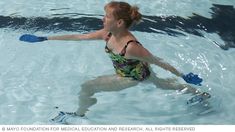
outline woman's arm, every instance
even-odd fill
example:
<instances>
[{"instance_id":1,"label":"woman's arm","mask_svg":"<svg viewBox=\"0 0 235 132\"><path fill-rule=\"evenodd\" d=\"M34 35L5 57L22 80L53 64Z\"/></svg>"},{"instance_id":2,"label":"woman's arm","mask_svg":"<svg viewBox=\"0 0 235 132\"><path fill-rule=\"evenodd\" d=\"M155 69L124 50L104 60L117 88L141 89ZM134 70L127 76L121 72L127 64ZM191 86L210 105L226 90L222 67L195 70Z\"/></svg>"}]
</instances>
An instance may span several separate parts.
<instances>
[{"instance_id":1,"label":"woman's arm","mask_svg":"<svg viewBox=\"0 0 235 132\"><path fill-rule=\"evenodd\" d=\"M161 58L151 55L152 56L146 57L146 59L148 63L157 65L164 69L169 71L179 77L182 77L184 74L180 72L174 67L168 63L166 62Z\"/></svg>"},{"instance_id":2,"label":"woman's arm","mask_svg":"<svg viewBox=\"0 0 235 132\"><path fill-rule=\"evenodd\" d=\"M102 39L106 40L105 39L108 34L108 32L106 30L102 29L94 32L93 32L85 34L68 35L54 36L44 37L46 36L37 36L29 34L25 34L21 36L20 36L19 40L22 41L31 43L40 42L48 40L75 40L73 41L78 40L89 40Z\"/></svg>"},{"instance_id":3,"label":"woman's arm","mask_svg":"<svg viewBox=\"0 0 235 132\"><path fill-rule=\"evenodd\" d=\"M95 40L104 39L105 35L106 35L109 33L103 29L93 32L85 34L76 34L68 35L54 36L50 36L46 38L49 40L70 40L74 41L83 40Z\"/></svg>"},{"instance_id":4,"label":"woman's arm","mask_svg":"<svg viewBox=\"0 0 235 132\"><path fill-rule=\"evenodd\" d=\"M157 65L164 69L169 71L177 76L182 77L183 75L184 74L180 72L175 68L168 63L166 62L162 59L158 57L154 56L146 49L142 46L137 44L130 44L127 48L126 57L130 59L137 59L148 63Z\"/></svg>"},{"instance_id":5,"label":"woman's arm","mask_svg":"<svg viewBox=\"0 0 235 132\"><path fill-rule=\"evenodd\" d=\"M157 65L164 69L169 71L179 77L181 77L188 83L189 83L201 86L201 82L204 80L198 76L198 75L191 72L187 74L184 74L180 72L175 68L166 62L164 62L161 58L153 56L149 51L140 45L136 44L131 44L131 45L127 47L126 53L126 57L129 58L137 59L148 63Z\"/></svg>"}]
</instances>

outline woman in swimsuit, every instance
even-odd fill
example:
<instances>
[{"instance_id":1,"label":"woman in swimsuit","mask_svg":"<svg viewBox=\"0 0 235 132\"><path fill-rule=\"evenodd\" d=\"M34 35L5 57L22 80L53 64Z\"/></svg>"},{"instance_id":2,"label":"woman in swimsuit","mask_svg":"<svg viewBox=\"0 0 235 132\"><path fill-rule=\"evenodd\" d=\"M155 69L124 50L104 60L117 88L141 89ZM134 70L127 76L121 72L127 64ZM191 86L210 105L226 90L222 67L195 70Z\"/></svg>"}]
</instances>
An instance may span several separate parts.
<instances>
[{"instance_id":1,"label":"woman in swimsuit","mask_svg":"<svg viewBox=\"0 0 235 132\"><path fill-rule=\"evenodd\" d=\"M175 68L169 64L165 62L161 58L154 56L146 49L143 46L128 29L133 25L138 23L141 19L141 15L138 11L138 7L132 6L125 2L119 2L113 1L104 6L105 14L103 21L103 29L90 33L86 34L70 35L56 36L44 37L30 36L33 38L28 38L28 42L38 42L46 40L93 40L102 39L106 41L105 51L110 57L113 63L114 68L116 72L116 75L109 75L98 77L96 79L88 81L82 84L80 93L79 94L79 106L75 115L84 116L90 106L96 103L98 101L92 97L95 93L103 91L117 91L137 85L140 81L149 80L155 84L158 87L166 89L170 89L181 90L186 89L186 91L195 94L200 93L199 91L189 85L185 84L180 84L176 82L176 79L162 79L157 77L151 70L149 65L154 64L164 69L169 71L179 77L183 77L187 81L187 77ZM26 36L22 36L20 39L24 41Z\"/></svg>"}]
</instances>

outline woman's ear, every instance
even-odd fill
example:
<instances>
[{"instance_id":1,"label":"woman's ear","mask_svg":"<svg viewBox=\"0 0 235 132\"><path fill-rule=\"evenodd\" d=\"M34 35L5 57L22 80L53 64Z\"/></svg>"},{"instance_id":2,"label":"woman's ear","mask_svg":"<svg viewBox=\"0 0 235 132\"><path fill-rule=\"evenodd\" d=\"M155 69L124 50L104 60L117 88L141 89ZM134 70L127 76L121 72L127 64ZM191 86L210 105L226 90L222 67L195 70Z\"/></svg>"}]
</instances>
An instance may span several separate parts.
<instances>
[{"instance_id":1,"label":"woman's ear","mask_svg":"<svg viewBox=\"0 0 235 132\"><path fill-rule=\"evenodd\" d=\"M118 20L117 25L119 27L121 27L125 24L123 19L119 19L121 20Z\"/></svg>"}]
</instances>

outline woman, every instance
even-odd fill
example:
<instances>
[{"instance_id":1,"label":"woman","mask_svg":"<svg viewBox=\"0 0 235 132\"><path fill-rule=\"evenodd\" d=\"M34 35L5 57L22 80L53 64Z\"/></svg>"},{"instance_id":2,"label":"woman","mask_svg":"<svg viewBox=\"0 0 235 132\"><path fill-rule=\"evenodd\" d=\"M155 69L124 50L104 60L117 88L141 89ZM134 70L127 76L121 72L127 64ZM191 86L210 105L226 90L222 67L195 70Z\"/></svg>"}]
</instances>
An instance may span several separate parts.
<instances>
[{"instance_id":1,"label":"woman","mask_svg":"<svg viewBox=\"0 0 235 132\"><path fill-rule=\"evenodd\" d=\"M70 35L57 36L45 37L39 37L31 35L25 35L21 36L20 40L30 42L38 42L48 40L93 40L102 39L106 41L105 51L109 54L116 72L116 75L112 75L102 76L84 83L79 94L79 107L75 115L84 116L90 106L96 103L98 101L94 98L91 98L91 96L98 92L105 91L117 91L133 86L137 85L141 81L148 80L152 82L157 86L162 88L171 89L175 89L179 90L186 89L186 91L195 94L202 93L197 90L189 85L177 83L175 79L162 79L157 77L150 69L149 64L154 64L159 66L166 70L167 70L179 77L183 77L186 82L195 84L199 86L202 81L198 76L191 73L187 75L185 75L158 57L154 57L151 53L140 44L137 39L128 29L133 25L138 23L141 19L141 15L138 11L138 8L135 6L131 6L125 2L119 2L113 1L104 6L105 14L103 21L103 29L98 30L98 31L86 34ZM204 95L204 93L199 95Z\"/></svg>"}]
</instances>

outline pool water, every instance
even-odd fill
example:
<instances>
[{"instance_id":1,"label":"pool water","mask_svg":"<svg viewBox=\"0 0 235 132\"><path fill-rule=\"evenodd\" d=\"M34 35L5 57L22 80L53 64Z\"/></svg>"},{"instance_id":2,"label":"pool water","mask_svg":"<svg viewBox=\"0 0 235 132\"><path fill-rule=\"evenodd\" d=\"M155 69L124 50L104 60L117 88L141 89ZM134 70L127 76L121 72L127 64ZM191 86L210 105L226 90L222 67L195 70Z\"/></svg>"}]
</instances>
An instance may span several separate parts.
<instances>
[{"instance_id":1,"label":"pool water","mask_svg":"<svg viewBox=\"0 0 235 132\"><path fill-rule=\"evenodd\" d=\"M187 100L192 96L189 94L184 94L179 91L161 89L150 83L143 82L133 87L116 92L103 92L95 94L94 97L98 100L97 104L90 107L85 119L74 118L70 124L160 124L235 124L235 117L234 113L235 105L234 101L235 93L234 86L235 72L234 68L235 64L234 60L235 56L235 30L233 25L235 21L235 4L234 0L182 0L175 2L171 0L150 0L146 1L138 0L126 0L127 2L138 5L143 15L143 22L131 29L133 33L145 47L155 55L162 58L184 73L192 72L200 75L204 80L201 86L193 86L199 89L210 93L212 97L207 104L200 104L192 106L186 104ZM105 42L101 41L49 41L32 44L21 42L17 39L23 34L28 33L45 36L67 34L84 33L96 30L102 27L101 17L104 14L103 7L109 0L90 1L86 0L68 0L65 2L57 2L54 0L29 1L23 0L12 1L2 0L0 2L0 79L0 124L4 125L15 124L56 124L49 121L59 110L66 111L76 111L78 107L78 93L81 88L81 84L96 77L104 75L114 74L113 66L108 56L104 51ZM157 74L161 78L175 77L174 75L156 66L151 66ZM179 82L184 83L182 79L178 78Z\"/></svg>"}]
</instances>

